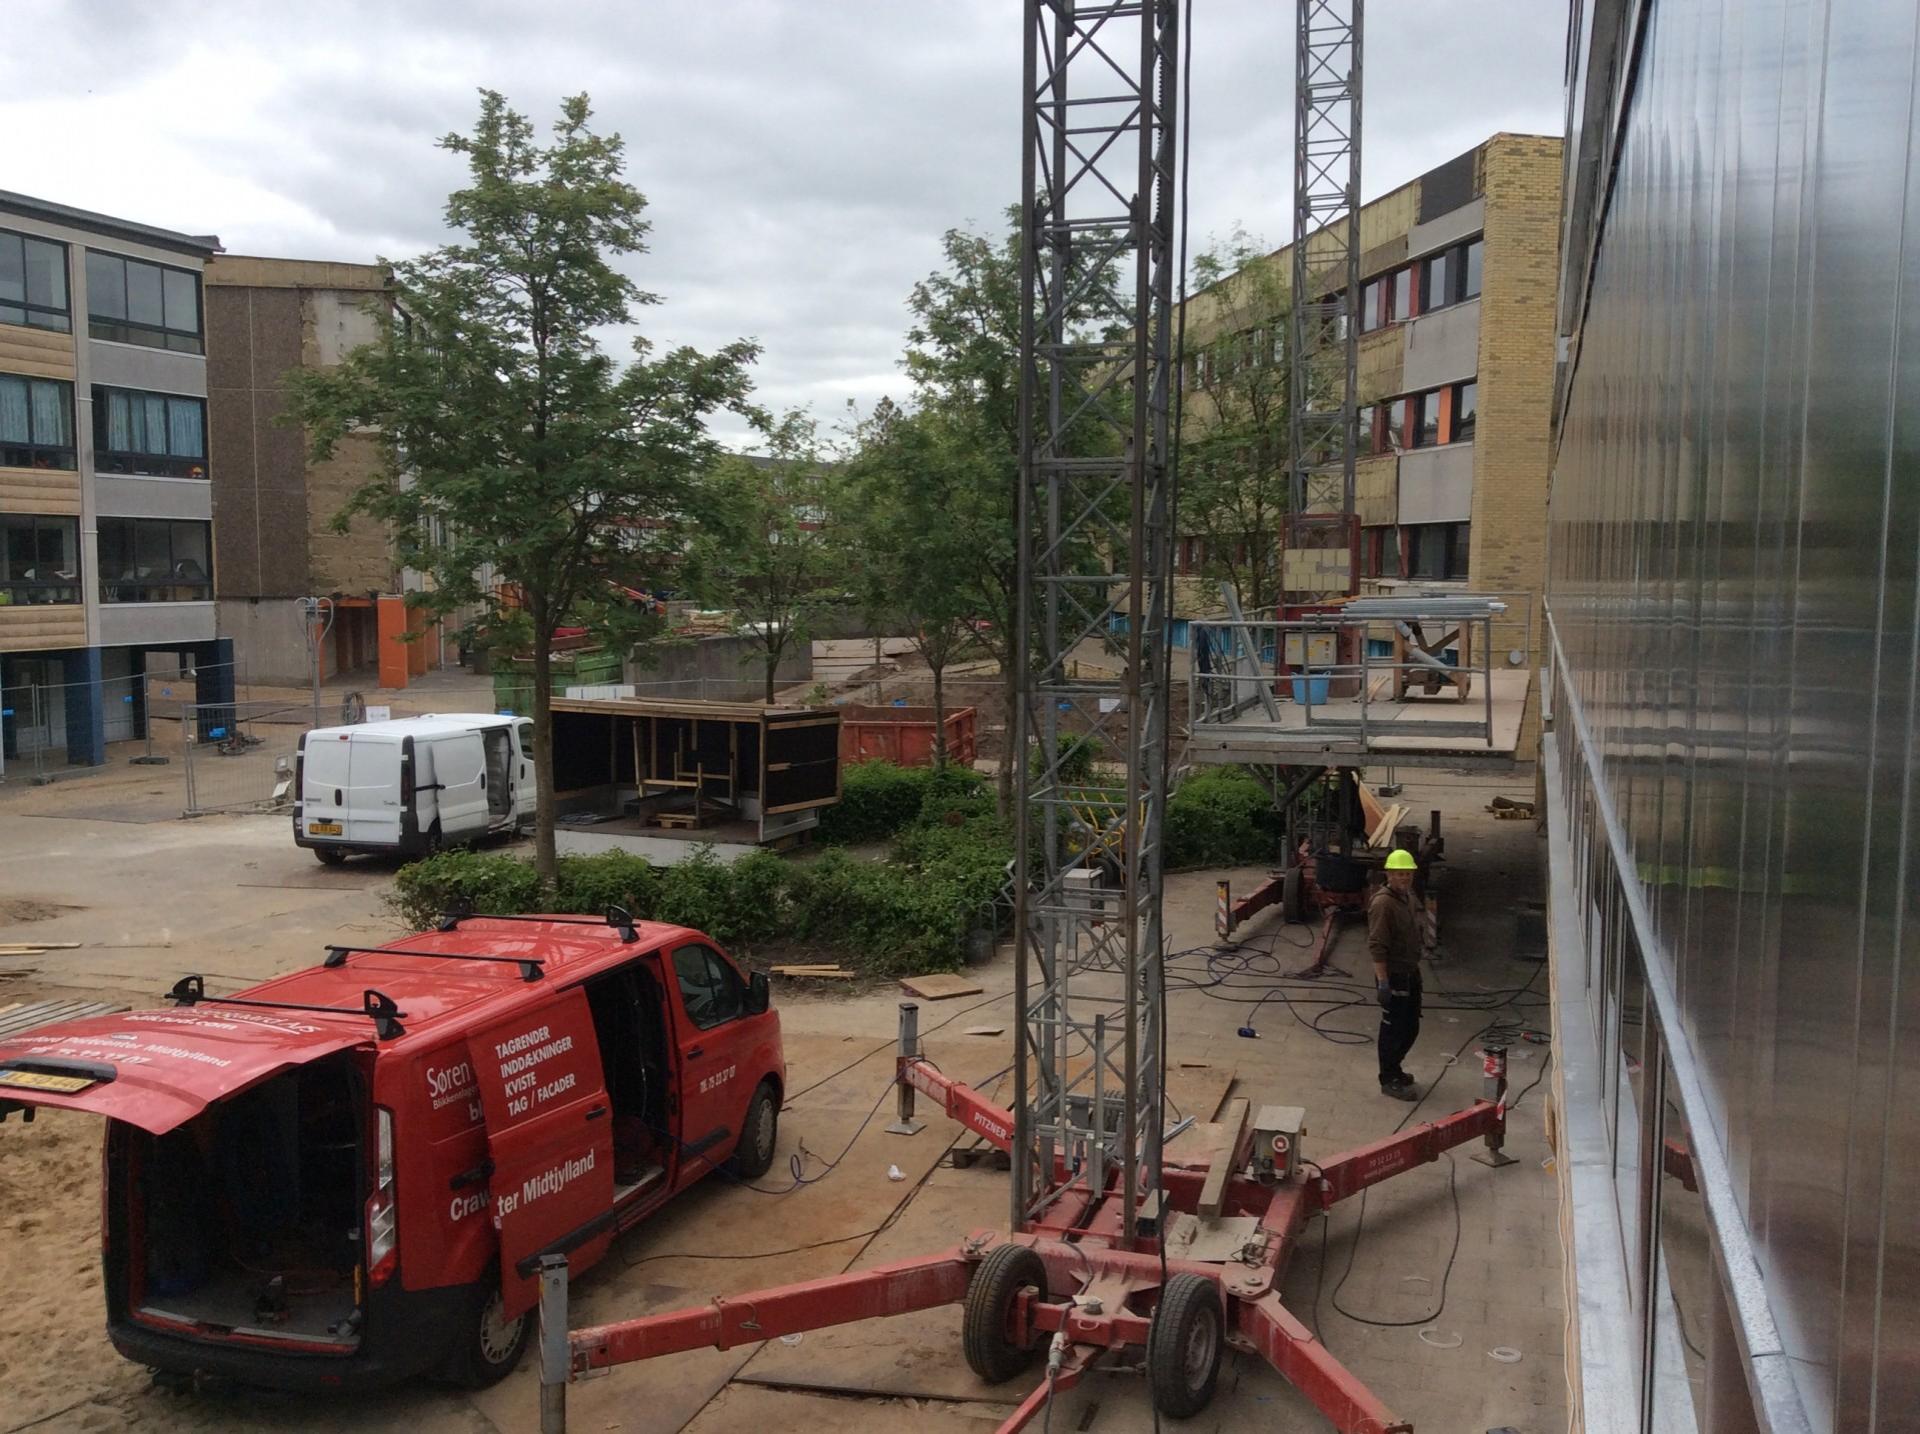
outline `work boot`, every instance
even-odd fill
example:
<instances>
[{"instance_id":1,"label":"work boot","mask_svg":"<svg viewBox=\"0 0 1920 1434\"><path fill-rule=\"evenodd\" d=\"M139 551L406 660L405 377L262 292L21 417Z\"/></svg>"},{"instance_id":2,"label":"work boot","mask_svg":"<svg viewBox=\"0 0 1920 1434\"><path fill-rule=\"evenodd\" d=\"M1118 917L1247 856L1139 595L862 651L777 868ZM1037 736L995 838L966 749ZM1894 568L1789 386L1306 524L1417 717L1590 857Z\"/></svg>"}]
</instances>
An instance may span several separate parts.
<instances>
[{"instance_id":1,"label":"work boot","mask_svg":"<svg viewBox=\"0 0 1920 1434\"><path fill-rule=\"evenodd\" d=\"M1382 1083L1381 1088L1382 1094L1398 1100L1412 1102L1418 1099L1418 1093L1413 1081L1409 1078L1398 1084Z\"/></svg>"},{"instance_id":2,"label":"work boot","mask_svg":"<svg viewBox=\"0 0 1920 1434\"><path fill-rule=\"evenodd\" d=\"M1412 1086L1414 1082L1414 1078L1409 1074L1403 1071L1393 1078L1391 1083L1396 1086L1405 1087Z\"/></svg>"}]
</instances>

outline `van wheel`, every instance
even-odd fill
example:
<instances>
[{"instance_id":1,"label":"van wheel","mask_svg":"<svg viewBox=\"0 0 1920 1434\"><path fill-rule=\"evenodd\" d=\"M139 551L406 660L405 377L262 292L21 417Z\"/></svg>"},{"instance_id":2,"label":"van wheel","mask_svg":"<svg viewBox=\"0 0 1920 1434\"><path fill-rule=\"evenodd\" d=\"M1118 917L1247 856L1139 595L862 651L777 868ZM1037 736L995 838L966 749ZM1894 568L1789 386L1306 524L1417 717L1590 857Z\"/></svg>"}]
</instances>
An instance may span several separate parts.
<instances>
[{"instance_id":1,"label":"van wheel","mask_svg":"<svg viewBox=\"0 0 1920 1434\"><path fill-rule=\"evenodd\" d=\"M322 864L328 866L338 866L344 863L347 854L338 848L328 847L316 847L311 849L316 859Z\"/></svg>"},{"instance_id":2,"label":"van wheel","mask_svg":"<svg viewBox=\"0 0 1920 1434\"><path fill-rule=\"evenodd\" d=\"M770 1083L763 1081L756 1089L744 1122L740 1139L726 1168L740 1179L751 1180L764 1175L772 1165L777 1137L778 1108Z\"/></svg>"},{"instance_id":3,"label":"van wheel","mask_svg":"<svg viewBox=\"0 0 1920 1434\"><path fill-rule=\"evenodd\" d=\"M448 1372L452 1384L471 1390L485 1389L505 1378L517 1367L530 1341L535 1323L532 1311L523 1312L515 1321L502 1320L503 1301L497 1270L489 1273L484 1293L472 1302L466 1325L452 1355Z\"/></svg>"},{"instance_id":4,"label":"van wheel","mask_svg":"<svg viewBox=\"0 0 1920 1434\"><path fill-rule=\"evenodd\" d=\"M436 822L426 834L423 843L423 855L427 857L433 856L441 852L444 846L440 825Z\"/></svg>"}]
</instances>

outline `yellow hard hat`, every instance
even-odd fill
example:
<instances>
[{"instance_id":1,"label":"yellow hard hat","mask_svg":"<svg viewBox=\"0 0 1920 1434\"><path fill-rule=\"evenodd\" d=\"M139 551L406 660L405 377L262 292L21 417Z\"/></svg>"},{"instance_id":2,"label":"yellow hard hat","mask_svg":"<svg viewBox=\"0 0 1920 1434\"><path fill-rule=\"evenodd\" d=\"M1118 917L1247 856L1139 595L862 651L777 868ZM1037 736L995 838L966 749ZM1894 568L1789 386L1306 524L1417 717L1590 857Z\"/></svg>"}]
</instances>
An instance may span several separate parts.
<instances>
[{"instance_id":1,"label":"yellow hard hat","mask_svg":"<svg viewBox=\"0 0 1920 1434\"><path fill-rule=\"evenodd\" d=\"M1404 849L1396 849L1388 855L1384 864L1386 870L1393 871L1411 871L1417 869L1417 864L1413 856Z\"/></svg>"}]
</instances>

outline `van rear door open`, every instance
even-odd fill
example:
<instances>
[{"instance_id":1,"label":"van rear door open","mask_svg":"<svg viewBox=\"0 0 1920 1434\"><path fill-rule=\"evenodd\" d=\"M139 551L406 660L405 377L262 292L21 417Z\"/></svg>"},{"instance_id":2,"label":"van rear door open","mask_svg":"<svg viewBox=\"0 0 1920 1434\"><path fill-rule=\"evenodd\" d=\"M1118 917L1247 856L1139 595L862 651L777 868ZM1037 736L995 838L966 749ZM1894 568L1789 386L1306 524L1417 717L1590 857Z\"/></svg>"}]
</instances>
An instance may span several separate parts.
<instances>
[{"instance_id":1,"label":"van rear door open","mask_svg":"<svg viewBox=\"0 0 1920 1434\"><path fill-rule=\"evenodd\" d=\"M372 1028L360 1020L329 1017L315 1019L303 1012L242 1010L209 1005L123 1012L35 1029L0 1040L0 1112L11 1106L37 1106L81 1110L126 1122L157 1135L165 1134L221 1100L282 1071L352 1047L371 1043Z\"/></svg>"},{"instance_id":2,"label":"van rear door open","mask_svg":"<svg viewBox=\"0 0 1920 1434\"><path fill-rule=\"evenodd\" d=\"M537 1279L518 1270L520 1263L549 1250L585 1263L599 1257L611 1236L614 1179L610 1104L588 1002L583 990L575 989L471 1036L468 1044L484 1113L492 1172L489 1183L493 1221L499 1235L504 1318L512 1319L538 1302Z\"/></svg>"}]
</instances>

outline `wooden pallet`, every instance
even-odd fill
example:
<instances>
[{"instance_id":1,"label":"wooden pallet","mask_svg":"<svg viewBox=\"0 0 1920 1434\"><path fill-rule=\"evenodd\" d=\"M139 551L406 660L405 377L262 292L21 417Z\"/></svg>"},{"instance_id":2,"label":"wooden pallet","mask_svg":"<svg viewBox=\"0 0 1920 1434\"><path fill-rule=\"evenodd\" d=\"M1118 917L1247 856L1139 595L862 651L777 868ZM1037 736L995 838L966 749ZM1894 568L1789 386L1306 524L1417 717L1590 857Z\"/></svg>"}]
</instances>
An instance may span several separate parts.
<instances>
[{"instance_id":1,"label":"wooden pallet","mask_svg":"<svg viewBox=\"0 0 1920 1434\"><path fill-rule=\"evenodd\" d=\"M45 1025L126 1010L127 1005L114 1003L51 999L18 1004L0 1011L0 1038L16 1035Z\"/></svg>"}]
</instances>

